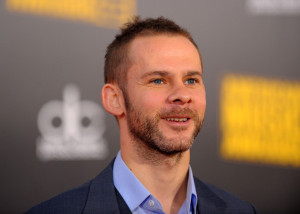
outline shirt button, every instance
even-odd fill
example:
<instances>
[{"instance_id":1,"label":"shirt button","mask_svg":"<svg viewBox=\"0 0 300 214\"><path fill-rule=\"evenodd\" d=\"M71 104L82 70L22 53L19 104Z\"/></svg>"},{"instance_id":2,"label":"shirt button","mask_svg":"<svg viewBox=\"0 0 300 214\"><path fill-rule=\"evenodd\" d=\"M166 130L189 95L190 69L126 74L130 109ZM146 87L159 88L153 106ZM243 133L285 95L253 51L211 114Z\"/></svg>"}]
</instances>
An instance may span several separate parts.
<instances>
[{"instance_id":1,"label":"shirt button","mask_svg":"<svg viewBox=\"0 0 300 214\"><path fill-rule=\"evenodd\" d=\"M149 206L152 206L150 207L154 206L154 201L153 200L149 200L148 202Z\"/></svg>"}]
</instances>

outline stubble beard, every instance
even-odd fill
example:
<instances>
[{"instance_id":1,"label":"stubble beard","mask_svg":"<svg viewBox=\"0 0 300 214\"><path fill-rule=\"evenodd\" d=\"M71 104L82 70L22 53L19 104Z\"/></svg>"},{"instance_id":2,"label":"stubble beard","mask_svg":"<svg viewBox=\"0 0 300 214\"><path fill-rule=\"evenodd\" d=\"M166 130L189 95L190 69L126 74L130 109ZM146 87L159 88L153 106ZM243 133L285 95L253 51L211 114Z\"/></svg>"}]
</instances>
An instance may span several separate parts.
<instances>
[{"instance_id":1,"label":"stubble beard","mask_svg":"<svg viewBox=\"0 0 300 214\"><path fill-rule=\"evenodd\" d=\"M201 128L203 121L204 115L200 116L195 112L188 108L182 109L177 107L170 110L163 110L159 113L158 113L153 117L148 116L143 114L143 112L139 111L131 105L129 104L127 108L128 127L133 139L136 143L136 149L144 154L145 158L158 153L167 156L173 156L177 154L181 155L184 152L191 148L195 138L199 132ZM180 133L186 129L180 127L174 128L174 131L178 133L178 135L171 138L167 138L159 128L159 122L165 117L173 115L182 115L189 116L190 120L193 120L194 125L194 129L192 133L189 137L183 137Z\"/></svg>"}]
</instances>

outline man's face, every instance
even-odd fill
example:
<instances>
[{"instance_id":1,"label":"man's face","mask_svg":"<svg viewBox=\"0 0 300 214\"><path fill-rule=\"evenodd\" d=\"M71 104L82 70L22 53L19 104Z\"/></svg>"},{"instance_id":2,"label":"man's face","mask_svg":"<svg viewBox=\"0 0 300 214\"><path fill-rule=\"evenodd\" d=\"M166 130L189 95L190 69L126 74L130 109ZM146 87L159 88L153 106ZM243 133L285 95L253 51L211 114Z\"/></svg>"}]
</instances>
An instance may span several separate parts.
<instances>
[{"instance_id":1,"label":"man's face","mask_svg":"<svg viewBox=\"0 0 300 214\"><path fill-rule=\"evenodd\" d=\"M199 54L196 48L189 40L182 36L177 36L158 35L154 36L149 36L139 37L133 40L129 48L129 57L132 65L128 71L127 93L125 93L125 98L128 105L126 112L127 124L132 137L138 142L143 142L148 147L166 155L179 153L188 150L191 146L196 136L200 130L204 117L206 104L205 89L202 79L202 69Z\"/></svg>"}]
</instances>

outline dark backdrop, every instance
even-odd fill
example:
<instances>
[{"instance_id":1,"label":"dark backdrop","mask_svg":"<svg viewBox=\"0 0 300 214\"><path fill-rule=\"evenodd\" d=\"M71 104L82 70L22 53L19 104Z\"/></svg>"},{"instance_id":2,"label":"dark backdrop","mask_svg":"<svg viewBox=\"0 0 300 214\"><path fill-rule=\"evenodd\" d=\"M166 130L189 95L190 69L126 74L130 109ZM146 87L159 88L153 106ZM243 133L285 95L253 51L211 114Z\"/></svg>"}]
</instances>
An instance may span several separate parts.
<instances>
[{"instance_id":1,"label":"dark backdrop","mask_svg":"<svg viewBox=\"0 0 300 214\"><path fill-rule=\"evenodd\" d=\"M119 148L119 136L117 124L112 116L103 113L100 96L103 79L103 60L106 47L117 32L116 27L122 18L135 13L143 17L156 17L162 15L173 20L186 28L191 32L203 55L204 67L204 77L207 93L207 111L204 125L192 149L191 164L195 175L207 182L217 185L254 204L261 214L275 213L299 213L300 183L299 161L281 164L275 162L267 163L246 158L242 161L222 157L220 150L224 128L220 124L222 116L221 93L221 85L227 73L257 77L262 77L266 81L274 79L298 86L300 79L300 0L287 1L253 0L192 0L188 1L176 0L127 0L117 1L85 0L84 4L92 7L96 1L99 4L94 17L89 17L81 11L76 11L76 4L72 9L70 1L52 1L54 5L38 5L37 1L8 1L1 0L0 5L0 119L0 166L1 172L0 213L21 213L37 203L45 200L61 192L77 186L96 176L115 156ZM72 137L72 126L69 133L62 128L66 118L55 115L49 119L54 137L49 149L57 148L54 157L37 156L38 142L47 137L39 129L38 116L43 106L54 100L64 106L69 98L76 98L76 88L63 97L63 91L68 83L74 83L80 92L79 106L86 100L97 104L95 115L88 115L81 120L80 130L92 138L96 136L95 129L103 133L92 141L87 137L79 141ZM85 156L80 153L68 154L73 148L64 147L66 154L58 154L60 147L75 139L79 145L92 149L91 144L101 145L99 158L93 157L87 149ZM299 117L300 99L295 91L294 105L295 129L295 154L300 156ZM76 116L76 109L73 105L66 111ZM65 112L64 107L60 106L60 112ZM283 128L276 131L285 133ZM67 10L73 10L70 16ZM90 7L87 11L94 11ZM275 146L270 142L270 147Z\"/></svg>"}]
</instances>

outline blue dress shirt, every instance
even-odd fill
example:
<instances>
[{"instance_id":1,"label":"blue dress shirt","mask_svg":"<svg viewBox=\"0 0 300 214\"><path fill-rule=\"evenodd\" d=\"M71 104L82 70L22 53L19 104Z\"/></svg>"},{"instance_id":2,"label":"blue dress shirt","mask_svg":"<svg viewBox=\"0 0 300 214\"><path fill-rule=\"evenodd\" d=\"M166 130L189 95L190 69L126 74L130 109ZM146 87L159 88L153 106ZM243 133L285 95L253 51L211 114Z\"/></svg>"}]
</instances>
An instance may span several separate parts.
<instances>
[{"instance_id":1,"label":"blue dress shirt","mask_svg":"<svg viewBox=\"0 0 300 214\"><path fill-rule=\"evenodd\" d=\"M124 162L121 157L120 151L115 160L113 168L113 181L116 188L119 192L133 214L146 214L153 213L164 214L163 209L159 201L153 196L151 194L136 177L130 170ZM188 179L186 199L180 209L178 214L196 214L197 196L192 171L190 166L189 168Z\"/></svg>"}]
</instances>

